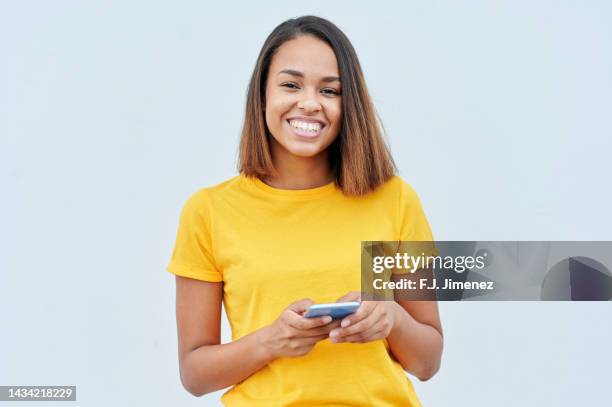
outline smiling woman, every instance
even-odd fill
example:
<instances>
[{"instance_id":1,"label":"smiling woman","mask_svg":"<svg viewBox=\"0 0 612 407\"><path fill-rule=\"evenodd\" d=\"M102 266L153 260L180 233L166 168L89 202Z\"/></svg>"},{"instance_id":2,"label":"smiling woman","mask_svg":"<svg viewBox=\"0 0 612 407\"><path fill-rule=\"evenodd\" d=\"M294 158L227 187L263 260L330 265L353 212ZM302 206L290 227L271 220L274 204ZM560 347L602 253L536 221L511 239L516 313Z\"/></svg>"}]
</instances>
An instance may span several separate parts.
<instances>
[{"instance_id":1,"label":"smiling woman","mask_svg":"<svg viewBox=\"0 0 612 407\"><path fill-rule=\"evenodd\" d=\"M442 330L435 301L361 301L360 292L360 241L393 240L434 240L415 191L395 173L395 166L380 130L355 51L345 35L331 22L311 15L286 21L274 29L263 45L249 85L239 160L239 175L217 185L199 189L186 202L181 212L175 247L167 270L176 275L176 306L181 380L188 391L197 396L231 386L220 400L227 406L349 405L354 406L421 406L406 372L426 381L439 369L442 350ZM335 302L360 301L358 311L337 322L328 317L305 318L304 313L311 304ZM223 301L232 330L232 342L220 345L220 321Z\"/></svg>"},{"instance_id":2,"label":"smiling woman","mask_svg":"<svg viewBox=\"0 0 612 407\"><path fill-rule=\"evenodd\" d=\"M311 157L325 150L337 137L339 131L342 110L340 93L341 85L334 51L329 45L311 36L302 36L285 43L278 49L269 69L266 91L266 120L272 139L271 149L273 158L285 162L288 156ZM327 166L316 166L325 174L329 173ZM297 67L292 69L286 67Z\"/></svg>"},{"instance_id":3,"label":"smiling woman","mask_svg":"<svg viewBox=\"0 0 612 407\"><path fill-rule=\"evenodd\" d=\"M266 88L266 121L271 136L271 152L278 174L288 174L284 169L298 162L307 163L310 168L309 182L316 184L322 181L331 182L327 178L330 172L327 154L322 154L337 137L341 123L341 114L342 110L338 69L334 52L330 46L312 36L301 36L280 46L270 66ZM270 185L282 188L287 186L286 179L271 180ZM305 183L304 187L312 186ZM314 157L318 158L305 160Z\"/></svg>"},{"instance_id":4,"label":"smiling woman","mask_svg":"<svg viewBox=\"0 0 612 407\"><path fill-rule=\"evenodd\" d=\"M300 173L306 174L298 187L305 188L333 179L346 195L365 195L389 179L395 173L395 165L381 133L377 117L373 108L357 56L347 37L337 27L326 20L310 16L287 21L277 27L264 43L249 85L240 153L240 171L246 175L264 179L271 185L283 188L291 188L286 176L297 171L284 171L288 167L301 166ZM322 127L315 132L316 122Z\"/></svg>"}]
</instances>

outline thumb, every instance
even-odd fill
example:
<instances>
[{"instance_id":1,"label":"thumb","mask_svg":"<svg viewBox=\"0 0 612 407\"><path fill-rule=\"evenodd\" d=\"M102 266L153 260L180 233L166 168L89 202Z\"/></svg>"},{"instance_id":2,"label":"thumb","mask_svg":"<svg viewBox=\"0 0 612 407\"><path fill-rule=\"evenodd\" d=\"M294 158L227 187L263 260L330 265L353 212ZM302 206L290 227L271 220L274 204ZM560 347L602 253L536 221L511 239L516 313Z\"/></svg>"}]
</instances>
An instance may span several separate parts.
<instances>
[{"instance_id":1,"label":"thumb","mask_svg":"<svg viewBox=\"0 0 612 407\"><path fill-rule=\"evenodd\" d=\"M306 311L310 305L314 304L313 300L309 298L305 298L295 302L290 305L289 308L290 309L295 312L299 314L300 314Z\"/></svg>"},{"instance_id":2,"label":"thumb","mask_svg":"<svg viewBox=\"0 0 612 407\"><path fill-rule=\"evenodd\" d=\"M344 302L355 301L360 302L361 300L361 293L356 291L352 291L339 298L336 302Z\"/></svg>"}]
</instances>

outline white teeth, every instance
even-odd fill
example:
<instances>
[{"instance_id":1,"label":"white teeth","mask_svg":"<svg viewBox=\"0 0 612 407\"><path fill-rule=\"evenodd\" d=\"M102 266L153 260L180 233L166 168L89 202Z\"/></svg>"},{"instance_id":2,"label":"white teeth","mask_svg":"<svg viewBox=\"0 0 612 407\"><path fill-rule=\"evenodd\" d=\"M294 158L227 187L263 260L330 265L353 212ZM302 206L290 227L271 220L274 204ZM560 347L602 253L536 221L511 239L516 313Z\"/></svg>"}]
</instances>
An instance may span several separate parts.
<instances>
[{"instance_id":1,"label":"white teeth","mask_svg":"<svg viewBox=\"0 0 612 407\"><path fill-rule=\"evenodd\" d=\"M316 132L320 130L321 129L321 125L322 124L318 123L305 122L297 120L290 120L290 125L296 128L307 131Z\"/></svg>"}]
</instances>

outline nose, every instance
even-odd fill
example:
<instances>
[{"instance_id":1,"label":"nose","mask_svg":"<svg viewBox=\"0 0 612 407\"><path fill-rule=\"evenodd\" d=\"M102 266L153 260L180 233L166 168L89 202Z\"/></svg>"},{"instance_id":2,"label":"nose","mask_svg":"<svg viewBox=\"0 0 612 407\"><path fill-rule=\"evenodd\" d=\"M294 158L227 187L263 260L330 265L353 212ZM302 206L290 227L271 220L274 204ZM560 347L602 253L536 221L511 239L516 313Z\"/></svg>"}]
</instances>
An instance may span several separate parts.
<instances>
[{"instance_id":1,"label":"nose","mask_svg":"<svg viewBox=\"0 0 612 407\"><path fill-rule=\"evenodd\" d=\"M321 110L321 105L316 96L316 91L304 91L302 96L298 102L297 107L301 110L308 112L315 112Z\"/></svg>"}]
</instances>

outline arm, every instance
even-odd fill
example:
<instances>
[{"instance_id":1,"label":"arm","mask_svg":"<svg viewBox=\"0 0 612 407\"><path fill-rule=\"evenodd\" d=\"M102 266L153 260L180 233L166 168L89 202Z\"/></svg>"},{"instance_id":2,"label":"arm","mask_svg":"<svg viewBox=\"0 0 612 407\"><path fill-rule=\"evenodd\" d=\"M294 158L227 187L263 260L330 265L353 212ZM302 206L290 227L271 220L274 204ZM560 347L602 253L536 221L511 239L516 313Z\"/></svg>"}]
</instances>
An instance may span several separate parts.
<instances>
[{"instance_id":1,"label":"arm","mask_svg":"<svg viewBox=\"0 0 612 407\"><path fill-rule=\"evenodd\" d=\"M433 290L411 290L406 293L396 289L394 293L396 301L388 301L393 323L387 340L393 355L406 371L414 375L422 381L430 379L440 368L443 345L443 334L437 306L437 299ZM433 237L419 198L413 188L403 181L400 196L400 213L401 225L398 240L402 241L433 242ZM425 277L431 281L433 277L433 271L429 269L421 269L413 273L392 275L393 282L403 279L412 279L418 284L419 279ZM428 250L436 248L428 245Z\"/></svg>"},{"instance_id":2,"label":"arm","mask_svg":"<svg viewBox=\"0 0 612 407\"><path fill-rule=\"evenodd\" d=\"M395 302L389 302L394 315L393 326L387 339L392 352L395 357L405 370L423 381L430 379L440 368L441 358L443 347L443 333L435 293L430 290L420 290L413 292L404 293L400 290L395 290ZM419 278L425 277L432 281L434 272L429 269L421 269L415 274L393 274L392 279L397 282L404 279L412 280L418 285Z\"/></svg>"},{"instance_id":3,"label":"arm","mask_svg":"<svg viewBox=\"0 0 612 407\"><path fill-rule=\"evenodd\" d=\"M362 301L358 311L342 320L341 327L334 329L329 333L332 343L347 342L362 343L386 338L393 355L406 371L416 376L422 381L428 380L439 370L443 344L442 330L436 300L422 301L410 301L400 300L396 297L396 301ZM361 294L357 292L351 292L337 300L340 301L361 301Z\"/></svg>"},{"instance_id":4,"label":"arm","mask_svg":"<svg viewBox=\"0 0 612 407\"><path fill-rule=\"evenodd\" d=\"M387 339L392 353L405 370L423 381L430 379L440 368L441 358L443 347L443 334L436 301L403 301L398 300L388 302L395 314L393 327Z\"/></svg>"},{"instance_id":5,"label":"arm","mask_svg":"<svg viewBox=\"0 0 612 407\"><path fill-rule=\"evenodd\" d=\"M178 333L180 375L182 384L191 394L198 396L233 385L247 378L276 358L302 356L310 352L317 342L328 337L329 331L339 324L332 321L330 317L312 318L304 318L301 314L314 302L309 299L304 299L289 305L274 323L253 332L235 341L225 344L220 344L220 325L223 290L222 282L210 282L177 276L176 275L176 313Z\"/></svg>"},{"instance_id":6,"label":"arm","mask_svg":"<svg viewBox=\"0 0 612 407\"><path fill-rule=\"evenodd\" d=\"M222 294L222 282L209 282L176 276L176 312L178 335L180 375L182 384L191 394L198 396L230 386L248 377L271 361L271 355L258 345L261 331L256 331L228 344L220 345L220 329Z\"/></svg>"}]
</instances>

